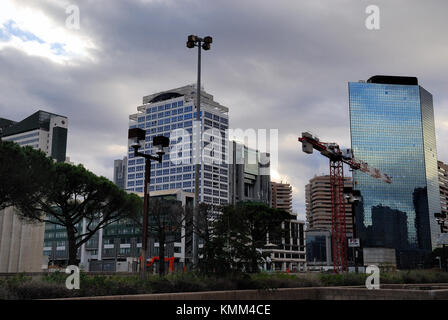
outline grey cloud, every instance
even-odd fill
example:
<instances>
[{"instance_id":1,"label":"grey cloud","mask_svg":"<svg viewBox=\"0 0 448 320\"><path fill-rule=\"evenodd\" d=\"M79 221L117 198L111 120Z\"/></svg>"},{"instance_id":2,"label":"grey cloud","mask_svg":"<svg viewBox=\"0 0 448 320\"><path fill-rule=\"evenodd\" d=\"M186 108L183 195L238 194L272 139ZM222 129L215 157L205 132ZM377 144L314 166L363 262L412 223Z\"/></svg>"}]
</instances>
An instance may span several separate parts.
<instances>
[{"instance_id":1,"label":"grey cloud","mask_svg":"<svg viewBox=\"0 0 448 320\"><path fill-rule=\"evenodd\" d=\"M195 82L196 52L185 47L186 35L193 33L214 36L213 48L203 54L203 79L205 88L216 100L230 108L230 123L233 128L279 128L280 139L296 139L279 150L280 174L286 175L299 192L294 195L294 207L304 214L303 186L315 174L322 174L327 165L327 160L318 155L308 156L302 153L297 138L301 131L312 130L324 140L338 142L346 146L350 145L347 82L365 79L374 74L418 75L421 84L434 95L436 117L448 120L448 102L446 77L448 42L445 35L447 27L445 15L448 4L444 1L374 1L381 9L381 31L368 31L364 26L365 8L371 1L348 0L340 1L235 1L92 1L74 1L81 9L81 33L90 37L99 48L92 52L97 62L84 62L76 66L57 65L45 59L25 55L13 50L0 50L0 95L1 116L18 120L33 112L37 107L69 116L70 127L68 152L74 162L84 162L92 171L111 177L114 154L106 146L117 144L125 146L128 115L135 112L143 95ZM65 13L51 1L28 1L26 5L43 11L57 21L65 22ZM448 152L440 144L448 142L445 129L437 128L439 142L439 159L448 160Z\"/></svg>"}]
</instances>

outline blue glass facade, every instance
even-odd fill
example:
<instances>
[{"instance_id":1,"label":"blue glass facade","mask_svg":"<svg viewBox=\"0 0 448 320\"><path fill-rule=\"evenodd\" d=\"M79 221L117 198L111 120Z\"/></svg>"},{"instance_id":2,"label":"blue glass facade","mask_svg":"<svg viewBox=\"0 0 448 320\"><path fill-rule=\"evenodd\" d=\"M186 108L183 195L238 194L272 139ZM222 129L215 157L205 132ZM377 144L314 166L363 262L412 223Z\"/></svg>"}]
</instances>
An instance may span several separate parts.
<instances>
[{"instance_id":1,"label":"blue glass facade","mask_svg":"<svg viewBox=\"0 0 448 320\"><path fill-rule=\"evenodd\" d=\"M170 151L163 156L162 163L151 162L150 191L156 191L176 189L181 189L188 192L194 192L195 168L193 161L195 149L193 142L193 120L197 119L193 99L187 99L182 95L174 97L170 96L143 105L138 108L139 113L133 115L129 128L138 127L146 130L146 145L139 151L151 154L155 152L151 141L155 136L162 135L170 138ZM221 137L222 142L212 142L215 147L213 157L209 157L207 153L204 154L200 171L199 184L200 188L199 193L201 202L217 204L228 204L228 164L223 161L227 159L227 145L226 132L229 122L227 113L202 105L200 116L203 136L202 141L203 148L212 143L208 138L212 134L210 130L217 129L213 134ZM135 158L133 148L128 145L128 167L126 187L127 191L144 192L144 159L140 157ZM220 159L222 163L213 163L212 159Z\"/></svg>"},{"instance_id":2,"label":"blue glass facade","mask_svg":"<svg viewBox=\"0 0 448 320\"><path fill-rule=\"evenodd\" d=\"M357 206L357 229L364 246L396 248L398 258L402 251L430 251L435 245L438 229L434 216L434 212L440 212L440 197L438 183L437 159L432 98L431 94L418 85L356 82L349 82L351 141L355 157L368 163L391 177L393 184L388 184L358 171L353 172L354 188L361 191L362 200Z\"/></svg>"}]
</instances>

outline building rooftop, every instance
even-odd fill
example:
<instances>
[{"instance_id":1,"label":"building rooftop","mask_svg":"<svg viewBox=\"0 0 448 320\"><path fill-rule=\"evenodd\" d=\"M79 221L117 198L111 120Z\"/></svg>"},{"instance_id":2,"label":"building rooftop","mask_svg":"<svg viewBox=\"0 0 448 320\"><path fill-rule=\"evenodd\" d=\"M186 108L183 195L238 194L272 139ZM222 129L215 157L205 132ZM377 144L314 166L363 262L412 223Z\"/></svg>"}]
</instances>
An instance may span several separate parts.
<instances>
[{"instance_id":1,"label":"building rooftop","mask_svg":"<svg viewBox=\"0 0 448 320\"><path fill-rule=\"evenodd\" d=\"M155 103L169 100L184 96L186 101L196 101L196 85L192 84L185 86L165 91L159 92L149 95L143 97L143 105L137 109L144 112L145 104ZM221 112L226 113L228 112L228 108L223 106L215 101L213 99L213 95L209 94L204 91L203 87L201 87L201 106L203 105L215 108Z\"/></svg>"},{"instance_id":2,"label":"building rooftop","mask_svg":"<svg viewBox=\"0 0 448 320\"><path fill-rule=\"evenodd\" d=\"M376 75L371 77L367 80L367 83L387 84L406 85L418 85L418 81L417 77L399 76L398 76Z\"/></svg>"},{"instance_id":3,"label":"building rooftop","mask_svg":"<svg viewBox=\"0 0 448 320\"><path fill-rule=\"evenodd\" d=\"M51 113L45 111L39 110L33 114L23 120L19 122L15 122L15 123L5 128L1 136L8 136L17 134L37 129L42 129L49 130L50 116L57 116L66 118L67 117ZM2 120L8 120L4 119Z\"/></svg>"}]
</instances>

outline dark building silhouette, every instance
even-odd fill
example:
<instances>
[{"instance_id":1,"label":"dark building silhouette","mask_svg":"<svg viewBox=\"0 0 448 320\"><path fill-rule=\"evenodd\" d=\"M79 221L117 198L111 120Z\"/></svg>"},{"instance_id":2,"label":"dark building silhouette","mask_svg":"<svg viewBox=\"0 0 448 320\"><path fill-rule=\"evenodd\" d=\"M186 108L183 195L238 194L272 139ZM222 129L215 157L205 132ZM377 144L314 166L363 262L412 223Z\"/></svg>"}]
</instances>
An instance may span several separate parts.
<instances>
[{"instance_id":1,"label":"dark building silhouette","mask_svg":"<svg viewBox=\"0 0 448 320\"><path fill-rule=\"evenodd\" d=\"M372 207L372 225L366 228L370 231L371 246L377 247L394 248L398 250L408 249L409 245L408 242L407 217L406 213L399 210L393 209L387 206L380 205Z\"/></svg>"}]
</instances>

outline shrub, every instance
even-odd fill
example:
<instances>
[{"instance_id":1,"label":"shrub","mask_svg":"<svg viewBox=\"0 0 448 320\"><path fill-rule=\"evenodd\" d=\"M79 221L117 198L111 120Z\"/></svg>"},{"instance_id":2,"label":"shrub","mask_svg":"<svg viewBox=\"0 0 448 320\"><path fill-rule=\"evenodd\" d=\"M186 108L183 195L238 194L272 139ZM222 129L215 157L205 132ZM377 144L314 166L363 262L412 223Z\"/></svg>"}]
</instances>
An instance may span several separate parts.
<instances>
[{"instance_id":1,"label":"shrub","mask_svg":"<svg viewBox=\"0 0 448 320\"><path fill-rule=\"evenodd\" d=\"M71 290L69 290L63 285L53 283L49 283L38 281L30 281L21 283L14 288L13 292L14 294L9 298L16 299L44 299L59 298L70 297L74 296L74 292Z\"/></svg>"}]
</instances>

